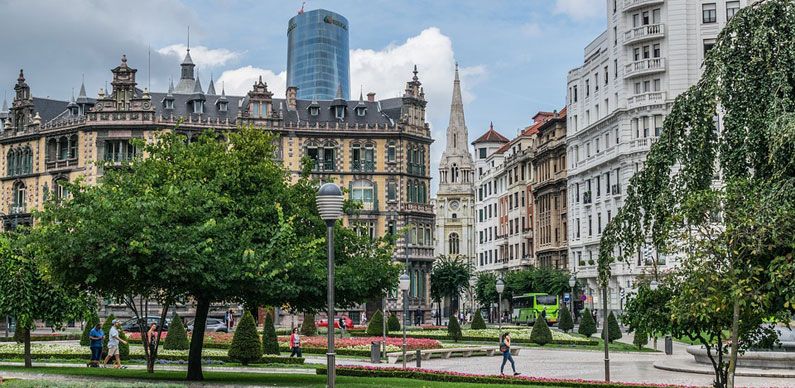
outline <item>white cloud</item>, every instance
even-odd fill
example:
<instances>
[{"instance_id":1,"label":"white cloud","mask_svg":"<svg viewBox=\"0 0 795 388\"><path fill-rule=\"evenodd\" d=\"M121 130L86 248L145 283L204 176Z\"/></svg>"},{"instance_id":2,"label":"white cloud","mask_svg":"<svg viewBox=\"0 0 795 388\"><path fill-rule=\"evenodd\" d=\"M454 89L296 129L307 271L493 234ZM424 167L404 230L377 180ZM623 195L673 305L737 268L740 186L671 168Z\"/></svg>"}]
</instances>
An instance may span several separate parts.
<instances>
[{"instance_id":1,"label":"white cloud","mask_svg":"<svg viewBox=\"0 0 795 388\"><path fill-rule=\"evenodd\" d=\"M556 0L554 10L555 14L564 14L575 20L584 20L592 18L596 18L604 16L606 2L599 0Z\"/></svg>"},{"instance_id":2,"label":"white cloud","mask_svg":"<svg viewBox=\"0 0 795 388\"><path fill-rule=\"evenodd\" d=\"M211 68L226 65L227 63L240 58L243 53L233 51L221 48L217 49L211 49L204 46L195 46L191 48L191 57L196 65L200 68ZM158 49L157 52L162 55L175 57L182 61L186 53L187 46L184 44L174 44Z\"/></svg>"},{"instance_id":3,"label":"white cloud","mask_svg":"<svg viewBox=\"0 0 795 388\"><path fill-rule=\"evenodd\" d=\"M227 94L242 96L252 90L252 86L261 76L263 81L268 85L269 91L273 92L275 97L282 99L285 93L286 73L287 72L283 71L277 74L270 70L250 66L247 66L232 70L224 71L216 82L217 91L221 93L219 88L224 87Z\"/></svg>"}]
</instances>

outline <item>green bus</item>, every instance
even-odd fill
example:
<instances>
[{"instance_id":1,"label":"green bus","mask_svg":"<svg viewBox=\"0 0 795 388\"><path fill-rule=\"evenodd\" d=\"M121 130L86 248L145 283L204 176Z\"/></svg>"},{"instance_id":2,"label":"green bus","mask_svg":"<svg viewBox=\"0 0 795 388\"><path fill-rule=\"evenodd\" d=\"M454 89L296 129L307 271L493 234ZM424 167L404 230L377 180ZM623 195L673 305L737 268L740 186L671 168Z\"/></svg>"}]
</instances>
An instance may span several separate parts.
<instances>
[{"instance_id":1,"label":"green bus","mask_svg":"<svg viewBox=\"0 0 795 388\"><path fill-rule=\"evenodd\" d=\"M529 293L513 298L513 322L517 324L523 324L532 325L540 314L546 310L545 316L548 323L551 324L558 322L558 316L559 302L558 297L544 293Z\"/></svg>"}]
</instances>

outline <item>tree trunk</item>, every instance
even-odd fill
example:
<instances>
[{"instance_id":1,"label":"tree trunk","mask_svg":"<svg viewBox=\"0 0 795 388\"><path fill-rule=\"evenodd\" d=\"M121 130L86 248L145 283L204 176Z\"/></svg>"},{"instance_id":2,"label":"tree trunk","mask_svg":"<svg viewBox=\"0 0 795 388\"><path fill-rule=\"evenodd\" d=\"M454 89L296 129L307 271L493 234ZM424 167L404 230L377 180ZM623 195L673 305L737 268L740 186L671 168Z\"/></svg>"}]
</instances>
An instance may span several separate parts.
<instances>
[{"instance_id":1,"label":"tree trunk","mask_svg":"<svg viewBox=\"0 0 795 388\"><path fill-rule=\"evenodd\" d=\"M727 388L734 388L735 372L738 354L739 332L739 324L740 308L739 301L736 297L733 304L733 311L731 335L731 344L727 374L726 384Z\"/></svg>"},{"instance_id":2,"label":"tree trunk","mask_svg":"<svg viewBox=\"0 0 795 388\"><path fill-rule=\"evenodd\" d=\"M31 343L31 328L24 328L24 362L26 368L32 368Z\"/></svg>"},{"instance_id":3,"label":"tree trunk","mask_svg":"<svg viewBox=\"0 0 795 388\"><path fill-rule=\"evenodd\" d=\"M187 381L199 381L203 380L201 360L204 334L206 325L206 320L209 310L210 303L208 299L202 297L197 299L196 313L189 351Z\"/></svg>"},{"instance_id":4,"label":"tree trunk","mask_svg":"<svg viewBox=\"0 0 795 388\"><path fill-rule=\"evenodd\" d=\"M168 311L170 303L170 301L166 301L163 305L161 312L160 319L158 325L158 330L154 348L152 349L148 349L149 347L148 340L144 344L146 351L148 355L147 362L147 373L154 373L154 367L162 334L163 328Z\"/></svg>"}]
</instances>

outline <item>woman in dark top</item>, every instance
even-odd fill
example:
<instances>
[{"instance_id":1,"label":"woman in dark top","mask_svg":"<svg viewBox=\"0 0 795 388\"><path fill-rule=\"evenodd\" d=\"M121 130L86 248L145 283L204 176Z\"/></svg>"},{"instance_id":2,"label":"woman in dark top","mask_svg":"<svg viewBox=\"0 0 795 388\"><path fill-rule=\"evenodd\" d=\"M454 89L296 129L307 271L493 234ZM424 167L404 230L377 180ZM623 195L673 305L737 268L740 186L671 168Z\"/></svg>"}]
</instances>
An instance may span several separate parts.
<instances>
[{"instance_id":1,"label":"woman in dark top","mask_svg":"<svg viewBox=\"0 0 795 388\"><path fill-rule=\"evenodd\" d=\"M157 324L153 323L152 323L147 333L147 341L146 343L148 344L149 348L150 355L153 355L155 351L157 342Z\"/></svg>"},{"instance_id":2,"label":"woman in dark top","mask_svg":"<svg viewBox=\"0 0 795 388\"><path fill-rule=\"evenodd\" d=\"M515 364L510 351L511 346L511 342L510 333L506 332L502 337L500 344L500 350L503 356L501 367L501 375L504 375L504 367L507 361L510 361L514 376L519 375L515 368Z\"/></svg>"}]
</instances>

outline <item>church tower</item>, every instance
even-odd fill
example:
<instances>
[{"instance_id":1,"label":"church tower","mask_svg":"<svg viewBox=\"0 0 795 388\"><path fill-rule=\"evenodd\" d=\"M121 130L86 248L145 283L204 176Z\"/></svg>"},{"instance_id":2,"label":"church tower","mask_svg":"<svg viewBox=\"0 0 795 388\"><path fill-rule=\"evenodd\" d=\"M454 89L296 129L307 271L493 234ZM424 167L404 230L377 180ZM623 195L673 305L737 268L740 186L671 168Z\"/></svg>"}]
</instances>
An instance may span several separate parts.
<instances>
[{"instance_id":1,"label":"church tower","mask_svg":"<svg viewBox=\"0 0 795 388\"><path fill-rule=\"evenodd\" d=\"M465 121L458 68L456 63L455 75L449 123L446 134L447 143L439 165L440 173L440 184L434 204L434 210L436 217L436 238L435 255L458 256L474 264L475 257L474 168L473 159L468 148L468 132Z\"/></svg>"}]
</instances>

